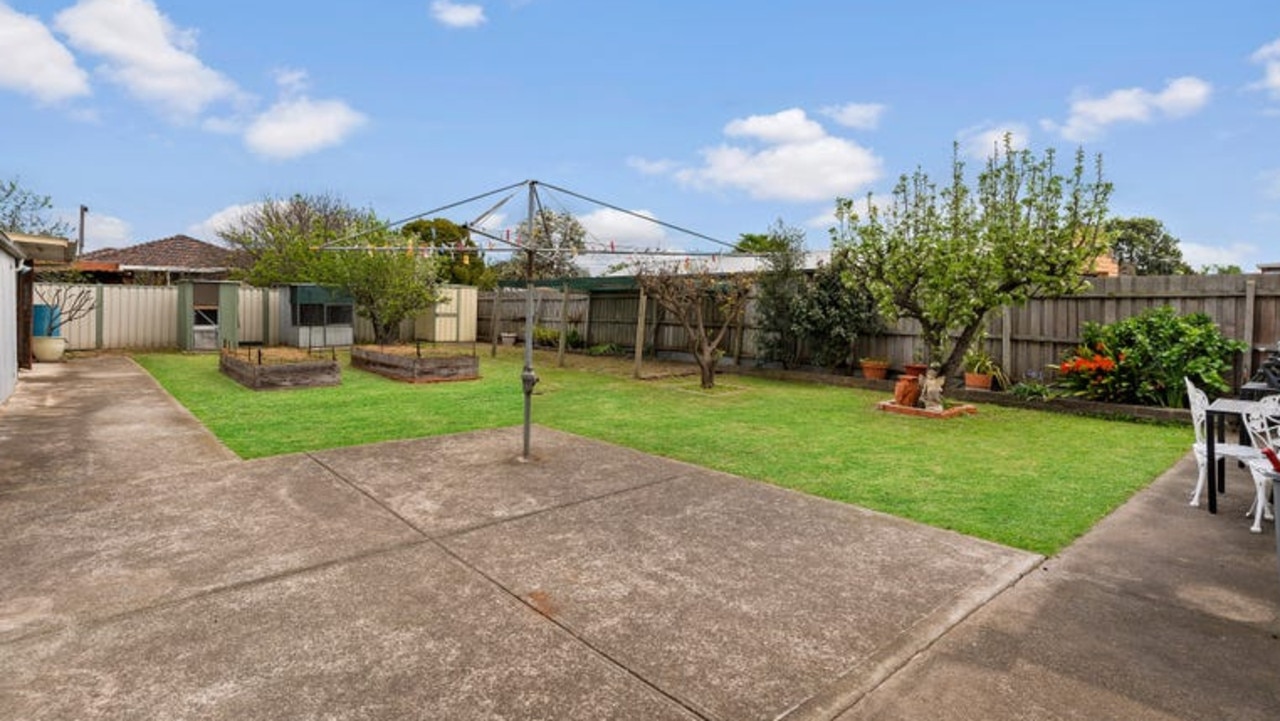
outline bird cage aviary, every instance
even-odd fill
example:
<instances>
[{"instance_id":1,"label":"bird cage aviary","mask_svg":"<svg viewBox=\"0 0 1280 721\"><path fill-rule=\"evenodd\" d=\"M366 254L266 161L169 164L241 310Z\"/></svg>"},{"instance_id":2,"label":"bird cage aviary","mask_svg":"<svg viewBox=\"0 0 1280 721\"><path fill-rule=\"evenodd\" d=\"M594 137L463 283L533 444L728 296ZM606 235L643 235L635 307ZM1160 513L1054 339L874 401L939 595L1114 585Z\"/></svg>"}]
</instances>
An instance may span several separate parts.
<instances>
[{"instance_id":1,"label":"bird cage aviary","mask_svg":"<svg viewBox=\"0 0 1280 721\"><path fill-rule=\"evenodd\" d=\"M310 284L296 284L288 286L288 292L281 294L280 336L282 344L303 348L350 346L354 341L354 300L348 295L337 289Z\"/></svg>"}]
</instances>

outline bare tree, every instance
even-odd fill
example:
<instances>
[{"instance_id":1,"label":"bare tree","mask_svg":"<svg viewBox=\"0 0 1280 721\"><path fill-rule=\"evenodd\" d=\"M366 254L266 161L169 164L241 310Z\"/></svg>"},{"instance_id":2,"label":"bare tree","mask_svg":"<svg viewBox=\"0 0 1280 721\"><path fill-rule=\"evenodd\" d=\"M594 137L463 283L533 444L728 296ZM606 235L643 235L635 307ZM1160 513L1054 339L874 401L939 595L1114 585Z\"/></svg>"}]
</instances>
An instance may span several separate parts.
<instances>
[{"instance_id":1,"label":"bare tree","mask_svg":"<svg viewBox=\"0 0 1280 721\"><path fill-rule=\"evenodd\" d=\"M720 348L729 331L743 316L756 276L746 273L726 275L713 274L705 266L683 274L677 266L665 265L651 268L642 268L637 274L637 280L644 292L680 323L690 343L690 348L700 369L701 387L707 389L714 388L716 363L723 354Z\"/></svg>"}]
</instances>

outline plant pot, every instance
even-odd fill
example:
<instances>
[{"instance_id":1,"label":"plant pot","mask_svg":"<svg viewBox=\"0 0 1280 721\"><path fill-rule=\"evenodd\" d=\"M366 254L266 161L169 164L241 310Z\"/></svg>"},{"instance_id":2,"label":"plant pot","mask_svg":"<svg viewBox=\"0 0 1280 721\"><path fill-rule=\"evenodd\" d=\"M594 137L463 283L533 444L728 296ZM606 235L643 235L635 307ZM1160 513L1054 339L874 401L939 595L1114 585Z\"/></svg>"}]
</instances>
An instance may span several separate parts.
<instances>
[{"instance_id":1,"label":"plant pot","mask_svg":"<svg viewBox=\"0 0 1280 721\"><path fill-rule=\"evenodd\" d=\"M965 387L969 389L990 390L993 376L989 374L965 372L964 377Z\"/></svg>"},{"instance_id":2,"label":"plant pot","mask_svg":"<svg viewBox=\"0 0 1280 721\"><path fill-rule=\"evenodd\" d=\"M915 407L920 395L920 386L918 380L918 376L910 375L905 375L897 379L894 391L894 401L897 405L911 407Z\"/></svg>"},{"instance_id":3,"label":"plant pot","mask_svg":"<svg viewBox=\"0 0 1280 721\"><path fill-rule=\"evenodd\" d=\"M503 346L514 346L516 338L516 333L500 333L499 337L500 341Z\"/></svg>"},{"instance_id":4,"label":"plant pot","mask_svg":"<svg viewBox=\"0 0 1280 721\"><path fill-rule=\"evenodd\" d=\"M862 361L861 367L864 378L879 380L883 380L887 378L888 366L888 362Z\"/></svg>"},{"instance_id":5,"label":"plant pot","mask_svg":"<svg viewBox=\"0 0 1280 721\"><path fill-rule=\"evenodd\" d=\"M59 362L63 360L66 347L66 339L59 336L33 336L32 341L32 352L36 360L42 362Z\"/></svg>"},{"instance_id":6,"label":"plant pot","mask_svg":"<svg viewBox=\"0 0 1280 721\"><path fill-rule=\"evenodd\" d=\"M904 376L910 376L923 377L926 373L928 369L928 365L923 363L908 363L904 365Z\"/></svg>"}]
</instances>

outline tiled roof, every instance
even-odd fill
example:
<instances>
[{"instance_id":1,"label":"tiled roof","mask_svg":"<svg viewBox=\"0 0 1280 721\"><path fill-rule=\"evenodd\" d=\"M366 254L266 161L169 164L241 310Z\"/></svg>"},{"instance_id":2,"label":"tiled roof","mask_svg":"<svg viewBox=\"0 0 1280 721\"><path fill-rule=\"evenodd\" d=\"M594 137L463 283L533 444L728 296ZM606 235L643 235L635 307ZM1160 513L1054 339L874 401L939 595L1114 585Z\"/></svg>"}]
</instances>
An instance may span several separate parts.
<instances>
[{"instance_id":1,"label":"tiled roof","mask_svg":"<svg viewBox=\"0 0 1280 721\"><path fill-rule=\"evenodd\" d=\"M225 269L236 266L237 252L183 235L175 236L118 249L108 248L86 253L79 257L81 261L100 263L115 263L122 267L177 270L182 269Z\"/></svg>"}]
</instances>

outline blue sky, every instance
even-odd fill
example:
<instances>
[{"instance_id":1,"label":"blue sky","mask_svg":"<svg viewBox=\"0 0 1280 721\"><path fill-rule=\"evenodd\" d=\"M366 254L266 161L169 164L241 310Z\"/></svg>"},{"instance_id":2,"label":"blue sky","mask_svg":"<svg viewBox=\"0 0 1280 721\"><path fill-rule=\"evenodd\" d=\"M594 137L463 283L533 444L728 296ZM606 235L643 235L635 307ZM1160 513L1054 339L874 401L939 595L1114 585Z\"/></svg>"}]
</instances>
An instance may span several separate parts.
<instances>
[{"instance_id":1,"label":"blue sky","mask_svg":"<svg viewBox=\"0 0 1280 721\"><path fill-rule=\"evenodd\" d=\"M763 232L776 218L807 229L810 248L826 248L834 197L887 193L897 176L919 165L942 177L955 140L973 154L972 168L1001 130L1035 151L1101 153L1114 190L1112 214L1164 220L1191 264L1280 262L1280 12L1273 0L1198 2L828 2L523 0L381 2L109 0L0 0L0 176L52 197L59 212L73 221L78 204L88 205L87 247L119 246L184 233L216 241L212 228L248 204L295 193L330 192L394 220L532 177L731 242L744 232ZM624 247L711 249L712 245L553 193L544 203L580 215L596 241ZM524 209L513 201L489 221L493 229L515 226ZM468 221L485 208L481 203L449 215Z\"/></svg>"}]
</instances>

